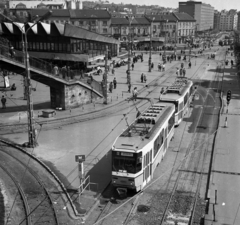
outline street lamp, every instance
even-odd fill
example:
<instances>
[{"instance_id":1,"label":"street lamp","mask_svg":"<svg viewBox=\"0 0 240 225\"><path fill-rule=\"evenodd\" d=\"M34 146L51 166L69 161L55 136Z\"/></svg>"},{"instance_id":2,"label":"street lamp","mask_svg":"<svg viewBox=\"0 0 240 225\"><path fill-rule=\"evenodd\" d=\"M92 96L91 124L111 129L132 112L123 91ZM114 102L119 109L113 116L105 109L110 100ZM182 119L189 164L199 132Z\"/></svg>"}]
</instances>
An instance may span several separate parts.
<instances>
[{"instance_id":1,"label":"street lamp","mask_svg":"<svg viewBox=\"0 0 240 225\"><path fill-rule=\"evenodd\" d=\"M131 49L130 51L131 45L131 24L134 18L133 16L127 16L125 17L129 22L129 28L128 43L128 64L127 79L127 83L130 84L131 84L130 70L131 54Z\"/></svg>"},{"instance_id":2,"label":"street lamp","mask_svg":"<svg viewBox=\"0 0 240 225\"><path fill-rule=\"evenodd\" d=\"M150 24L150 44L149 59L149 72L151 72L151 59L152 51L151 53L152 47L152 24L155 19L155 17L153 17Z\"/></svg>"},{"instance_id":3,"label":"street lamp","mask_svg":"<svg viewBox=\"0 0 240 225\"><path fill-rule=\"evenodd\" d=\"M33 106L31 92L32 92L31 79L30 73L29 56L27 49L28 48L27 43L27 34L29 30L39 22L46 19L50 17L52 13L52 11L48 11L48 12L43 15L43 16L39 18L24 32L25 42L25 49L24 53L26 70L26 77L27 95L28 114L28 139L29 137L28 147L34 148L33 147L37 146L36 133L35 126L33 118ZM25 31L25 27L24 25L24 29Z\"/></svg>"},{"instance_id":4,"label":"street lamp","mask_svg":"<svg viewBox=\"0 0 240 225\"><path fill-rule=\"evenodd\" d=\"M166 29L166 23L168 23L168 20L165 20L165 28L164 29L165 33L164 46L164 59L166 56L166 32L167 34Z\"/></svg>"}]
</instances>

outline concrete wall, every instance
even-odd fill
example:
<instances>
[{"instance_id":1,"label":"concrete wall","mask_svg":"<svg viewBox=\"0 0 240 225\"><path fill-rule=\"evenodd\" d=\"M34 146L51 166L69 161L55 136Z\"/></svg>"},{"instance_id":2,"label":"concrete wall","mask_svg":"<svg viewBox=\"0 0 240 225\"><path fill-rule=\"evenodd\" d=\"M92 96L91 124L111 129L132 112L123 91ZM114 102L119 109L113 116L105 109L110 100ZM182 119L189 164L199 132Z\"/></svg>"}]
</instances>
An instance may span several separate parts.
<instances>
[{"instance_id":1,"label":"concrete wall","mask_svg":"<svg viewBox=\"0 0 240 225\"><path fill-rule=\"evenodd\" d=\"M100 98L100 97L90 90L84 87L77 84L74 84L70 86L65 86L64 89L65 96L64 97L65 101L65 105L62 109L66 109L78 107L84 104L90 103L95 101L95 100Z\"/></svg>"}]
</instances>

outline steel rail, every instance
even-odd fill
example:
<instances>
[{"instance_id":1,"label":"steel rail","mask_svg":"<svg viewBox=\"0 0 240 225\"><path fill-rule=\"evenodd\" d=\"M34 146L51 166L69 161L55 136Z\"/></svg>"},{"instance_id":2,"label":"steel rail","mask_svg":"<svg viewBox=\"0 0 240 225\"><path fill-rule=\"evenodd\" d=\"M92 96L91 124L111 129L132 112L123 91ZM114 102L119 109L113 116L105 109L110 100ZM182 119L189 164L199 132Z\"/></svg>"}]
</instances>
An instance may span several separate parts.
<instances>
[{"instance_id":1,"label":"steel rail","mask_svg":"<svg viewBox=\"0 0 240 225\"><path fill-rule=\"evenodd\" d=\"M28 221L28 217L46 200L44 199L48 199L53 211L53 215L57 225L59 224L58 217L57 219L57 214L54 207L52 199L49 192L48 191L45 187L44 183L38 175L27 167L26 166L23 162L14 156L12 155L8 152L2 150L2 148L0 148L0 151L14 159L25 168L29 169L27 170L38 183L41 187L45 193L45 197L32 211L27 214L27 219ZM21 221L19 225L23 223L26 219L25 219ZM47 207L46 211L48 209ZM7 146L6 144L5 146ZM19 185L21 185L20 183Z\"/></svg>"},{"instance_id":2,"label":"steel rail","mask_svg":"<svg viewBox=\"0 0 240 225\"><path fill-rule=\"evenodd\" d=\"M28 219L26 219L26 223L27 225L31 225L32 224L31 221L31 217L27 215L30 215L30 209L28 203L27 198L22 188L21 187L21 186L14 176L1 164L0 165L1 169L11 178L18 190L23 202L23 204L25 211L26 216L24 216Z\"/></svg>"}]
</instances>

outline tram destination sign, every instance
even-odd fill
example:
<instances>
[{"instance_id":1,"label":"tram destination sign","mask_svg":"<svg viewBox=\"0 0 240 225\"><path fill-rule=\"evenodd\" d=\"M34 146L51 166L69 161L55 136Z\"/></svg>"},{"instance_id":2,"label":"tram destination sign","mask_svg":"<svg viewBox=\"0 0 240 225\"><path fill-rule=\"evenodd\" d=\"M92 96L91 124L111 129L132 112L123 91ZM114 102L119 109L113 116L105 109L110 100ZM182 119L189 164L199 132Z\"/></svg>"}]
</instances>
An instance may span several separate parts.
<instances>
[{"instance_id":1,"label":"tram destination sign","mask_svg":"<svg viewBox=\"0 0 240 225\"><path fill-rule=\"evenodd\" d=\"M85 161L85 155L75 155L75 161L77 162L81 162Z\"/></svg>"}]
</instances>

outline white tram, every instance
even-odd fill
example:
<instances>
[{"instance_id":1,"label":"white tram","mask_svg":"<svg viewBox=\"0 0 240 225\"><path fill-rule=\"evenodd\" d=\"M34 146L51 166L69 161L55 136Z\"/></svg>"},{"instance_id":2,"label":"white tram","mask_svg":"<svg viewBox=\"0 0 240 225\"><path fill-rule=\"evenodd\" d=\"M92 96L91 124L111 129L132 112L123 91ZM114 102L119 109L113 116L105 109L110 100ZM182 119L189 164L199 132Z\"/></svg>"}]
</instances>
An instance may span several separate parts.
<instances>
[{"instance_id":1,"label":"white tram","mask_svg":"<svg viewBox=\"0 0 240 225\"><path fill-rule=\"evenodd\" d=\"M160 163L164 156L171 140L174 134L174 120L175 106L170 103L164 103L161 102L154 104L145 110L115 141L112 147L112 182L113 186L131 189L138 191L142 189L151 180L156 167Z\"/></svg>"},{"instance_id":2,"label":"white tram","mask_svg":"<svg viewBox=\"0 0 240 225\"><path fill-rule=\"evenodd\" d=\"M160 102L164 102L173 103L175 106L175 126L178 126L181 122L183 118L188 111L192 98L193 90L193 82L187 78L185 77L178 77L172 85L166 88L166 90L162 93L161 94L159 100Z\"/></svg>"}]
</instances>

